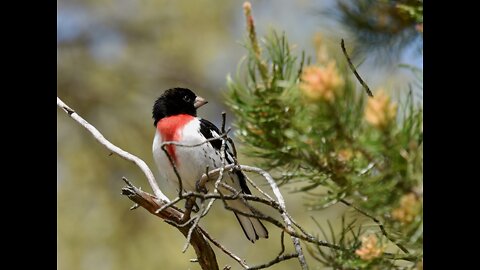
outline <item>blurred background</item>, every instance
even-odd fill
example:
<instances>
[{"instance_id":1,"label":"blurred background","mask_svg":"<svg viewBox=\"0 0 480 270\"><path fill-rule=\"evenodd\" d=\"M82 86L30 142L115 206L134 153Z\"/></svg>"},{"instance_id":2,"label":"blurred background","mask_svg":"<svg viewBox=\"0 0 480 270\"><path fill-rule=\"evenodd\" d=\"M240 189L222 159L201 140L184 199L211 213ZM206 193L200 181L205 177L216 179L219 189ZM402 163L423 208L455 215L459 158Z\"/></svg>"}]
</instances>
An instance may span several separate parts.
<instances>
[{"instance_id":1,"label":"blurred background","mask_svg":"<svg viewBox=\"0 0 480 270\"><path fill-rule=\"evenodd\" d=\"M129 0L108 1L100 0L59 0L57 12L57 60L58 96L98 129L113 143L145 160L156 175L151 149L154 132L151 108L155 99L166 89L173 87L188 87L209 100L209 104L199 111L199 115L219 125L221 121L220 111L227 111L227 126L231 126L235 120L224 103L227 74L235 75L239 65L246 52L242 45L246 35L242 1L224 1L202 0L193 1ZM196 255L191 247L185 254L181 253L185 239L178 231L142 209L130 211L131 201L119 194L123 184L120 177L125 176L136 185L150 192L146 180L137 167L109 153L82 128L58 109L57 118L57 217L58 269L200 269L196 264L188 261ZM422 96L414 75L405 65L423 69L423 24L419 25L389 9L372 9L364 5L374 1L252 0L258 36L262 36L272 29L285 33L299 55L304 49L307 56L315 56L315 40L321 39L340 54L339 40L344 37L355 64L362 63L358 71L373 90L382 87L394 92L394 96L401 99L407 89L413 89L417 96ZM246 240L234 216L218 205L202 224L214 237L252 265L265 262L275 257L279 250L279 232L270 225L271 238L252 244ZM301 194L293 193L295 186L285 186L282 190L291 213L306 228L315 231L312 216L321 223L338 220L342 212L341 206L330 208L326 211L304 211L305 198ZM276 265L270 269L296 269L299 263L292 260ZM220 267L228 264L239 270L235 262L217 251ZM238 145L241 164L252 165L246 157L241 155L241 145ZM161 182L160 186L170 198L176 195Z\"/></svg>"}]
</instances>

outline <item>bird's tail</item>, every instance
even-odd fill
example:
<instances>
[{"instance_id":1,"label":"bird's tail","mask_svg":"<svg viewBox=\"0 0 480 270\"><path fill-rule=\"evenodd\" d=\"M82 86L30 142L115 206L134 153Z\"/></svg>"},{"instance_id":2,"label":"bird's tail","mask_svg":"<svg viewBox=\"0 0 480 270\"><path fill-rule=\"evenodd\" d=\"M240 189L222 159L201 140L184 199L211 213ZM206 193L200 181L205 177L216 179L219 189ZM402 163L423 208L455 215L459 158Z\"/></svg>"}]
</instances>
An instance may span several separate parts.
<instances>
[{"instance_id":1,"label":"bird's tail","mask_svg":"<svg viewBox=\"0 0 480 270\"><path fill-rule=\"evenodd\" d=\"M257 218L249 217L236 213L234 213L242 228L247 238L253 243L260 238L268 238L268 232L264 225ZM232 208L238 211L249 214L253 214L252 210L245 204L247 203L240 200L232 200L230 201L226 201L227 205Z\"/></svg>"}]
</instances>

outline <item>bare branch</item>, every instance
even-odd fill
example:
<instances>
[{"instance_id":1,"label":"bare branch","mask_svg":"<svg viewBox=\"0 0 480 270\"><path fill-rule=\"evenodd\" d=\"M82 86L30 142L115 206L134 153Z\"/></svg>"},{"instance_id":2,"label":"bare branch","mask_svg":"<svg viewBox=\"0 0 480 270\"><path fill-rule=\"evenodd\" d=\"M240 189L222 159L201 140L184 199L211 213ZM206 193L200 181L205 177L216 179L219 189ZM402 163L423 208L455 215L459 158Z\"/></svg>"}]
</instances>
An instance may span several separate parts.
<instances>
[{"instance_id":1,"label":"bare branch","mask_svg":"<svg viewBox=\"0 0 480 270\"><path fill-rule=\"evenodd\" d=\"M274 201L269 195L258 187L247 175L245 175L248 182L257 190L268 199L272 201Z\"/></svg>"},{"instance_id":2,"label":"bare branch","mask_svg":"<svg viewBox=\"0 0 480 270\"><path fill-rule=\"evenodd\" d=\"M129 199L138 204L147 210L152 214L164 219L167 223L174 222L179 223L183 217L183 213L172 207L167 208L163 211L158 213L156 211L161 205L155 197L135 187L131 184L126 187L122 188L122 194L127 196ZM206 240L201 230L198 227L191 232L190 242L195 250L199 264L200 264L203 270L212 269L219 270L215 254L213 250ZM182 227L176 227L186 238L188 236L190 228L194 225L192 224Z\"/></svg>"},{"instance_id":3,"label":"bare branch","mask_svg":"<svg viewBox=\"0 0 480 270\"><path fill-rule=\"evenodd\" d=\"M232 148L233 157L234 163L235 164L237 165L238 164L237 155L237 151L235 145L233 141L229 136L227 139L230 144Z\"/></svg>"},{"instance_id":4,"label":"bare branch","mask_svg":"<svg viewBox=\"0 0 480 270\"><path fill-rule=\"evenodd\" d=\"M256 214L245 213L225 206L226 209L248 217L258 218L269 222L283 230L291 236L312 243L322 246L339 250L343 249L339 246L320 240L309 234L292 219L285 208L284 200L273 178L266 172L258 168L244 165L238 165L230 164L225 166L225 170L230 170L233 168L238 168L243 171L248 172L253 172L264 176L267 180L270 179L269 183L273 183L274 185L272 189L277 191L273 193L282 197L279 202L266 200L259 197L246 194L239 194L239 196L245 199L259 202L270 206L279 211L284 219L286 218L291 222L290 226L285 226L274 218L256 213ZM216 196L212 194L189 194L184 194L184 196L201 196L205 198ZM213 170L209 171L208 175L213 177L219 174L221 167ZM226 196L222 197L217 195L217 198L224 200L229 200L233 199L232 196ZM297 233L292 226L293 223L301 230L303 234ZM203 180L208 176L205 173L200 180ZM280 201L283 201L283 207L281 206Z\"/></svg>"},{"instance_id":5,"label":"bare branch","mask_svg":"<svg viewBox=\"0 0 480 270\"><path fill-rule=\"evenodd\" d=\"M289 234L289 235L314 244L338 250L343 250L341 247L318 239L305 231L300 225L293 220L285 209L277 202L273 200L264 199L256 196L240 193L238 192L232 195L228 196L210 193L206 194L195 192L187 192L182 194L182 198L188 198L192 196L204 199L209 199L213 198L225 200L234 200L239 198L259 202L269 206L277 210L280 214L285 214L286 218L290 220L292 224L299 228L301 230L302 234L297 233L292 226L288 227L272 217L261 214L257 210L254 214L242 212L224 205L226 209L245 216L257 218L269 222ZM229 170L236 168L246 172L252 172L261 174L263 171L273 181L274 181L268 173L258 168L249 166L229 164L224 167L225 170ZM208 177L214 177L218 175L222 168L218 168L208 172ZM207 178L207 173L202 176L201 181Z\"/></svg>"},{"instance_id":6,"label":"bare branch","mask_svg":"<svg viewBox=\"0 0 480 270\"><path fill-rule=\"evenodd\" d=\"M245 261L236 255L232 252L227 249L222 245L212 238L206 231L199 227L199 228L207 239L220 249L226 254L239 263L244 269L248 269L249 267L245 262Z\"/></svg>"},{"instance_id":7,"label":"bare branch","mask_svg":"<svg viewBox=\"0 0 480 270\"><path fill-rule=\"evenodd\" d=\"M158 209L156 210L156 214L163 211L164 210L169 207L172 206L181 200L183 198L178 197L176 198L172 201L166 204L165 204Z\"/></svg>"},{"instance_id":8,"label":"bare branch","mask_svg":"<svg viewBox=\"0 0 480 270\"><path fill-rule=\"evenodd\" d=\"M95 139L112 153L114 153L124 159L132 162L136 164L142 171L145 175L156 197L166 202L170 201L167 196L162 193L155 179L153 174L149 168L144 161L137 157L129 153L114 145L103 136L95 127L90 124L62 101L61 99L57 97L57 106L62 109L73 119L81 125L91 133Z\"/></svg>"},{"instance_id":9,"label":"bare branch","mask_svg":"<svg viewBox=\"0 0 480 270\"><path fill-rule=\"evenodd\" d=\"M138 204L134 204L130 209L130 210L134 210L138 208L140 206Z\"/></svg>"},{"instance_id":10,"label":"bare branch","mask_svg":"<svg viewBox=\"0 0 480 270\"><path fill-rule=\"evenodd\" d=\"M268 182L274 194L275 195L280 206L284 210L281 214L286 226L289 230L294 231L290 217L286 213L286 208L284 198L274 180L269 173L265 171L258 168L247 166L240 166L242 170L255 172L263 176ZM299 239L296 237L292 236L292 241L295 247L298 257L302 269L309 269L305 259Z\"/></svg>"},{"instance_id":11,"label":"bare branch","mask_svg":"<svg viewBox=\"0 0 480 270\"><path fill-rule=\"evenodd\" d=\"M222 114L222 122L221 127L221 131L223 134L227 133L225 132L226 116L226 112L222 111L221 116Z\"/></svg>"},{"instance_id":12,"label":"bare branch","mask_svg":"<svg viewBox=\"0 0 480 270\"><path fill-rule=\"evenodd\" d=\"M337 245L329 243L325 241L320 240L308 234L309 235L300 234L295 231L291 228L289 228L280 222L273 218L269 216L258 213L253 214L240 211L224 205L226 209L236 213L247 217L251 217L267 221L281 229L287 233L293 238L297 238L317 245L326 247L337 250L348 251L343 248ZM224 199L226 198L221 198Z\"/></svg>"},{"instance_id":13,"label":"bare branch","mask_svg":"<svg viewBox=\"0 0 480 270\"><path fill-rule=\"evenodd\" d=\"M299 255L295 253L291 254L280 255L278 256L274 259L267 263L260 265L248 268L248 270L252 270L263 269L271 266L282 261L284 261L292 258L299 257Z\"/></svg>"},{"instance_id":14,"label":"bare branch","mask_svg":"<svg viewBox=\"0 0 480 270\"><path fill-rule=\"evenodd\" d=\"M356 69L350 59L346 51L344 43L344 41L342 38L341 43L341 47L343 52L352 71L358 80L367 92L368 96L373 97L373 95L370 89L366 83L365 83L356 70Z\"/></svg>"},{"instance_id":15,"label":"bare branch","mask_svg":"<svg viewBox=\"0 0 480 270\"><path fill-rule=\"evenodd\" d=\"M190 228L187 235L186 242L182 251L184 253L188 248L189 244L191 240L191 237L193 232L197 227L201 217L201 213L203 212L203 208L204 204L202 203L199 213L195 219L194 220L193 224Z\"/></svg>"},{"instance_id":16,"label":"bare branch","mask_svg":"<svg viewBox=\"0 0 480 270\"><path fill-rule=\"evenodd\" d=\"M173 145L183 147L191 147L191 148L200 146L207 143L208 142L214 141L219 139L226 138L231 130L231 128L228 128L226 132L219 135L219 137L217 137L211 138L196 144L184 144L174 141L166 141L162 142L162 146L169 145Z\"/></svg>"},{"instance_id":17,"label":"bare branch","mask_svg":"<svg viewBox=\"0 0 480 270\"><path fill-rule=\"evenodd\" d=\"M183 182L179 173L176 167L176 165L173 159L170 155L168 151L166 150L166 146L171 142L163 142L161 146L162 151L163 151L169 160L170 163L173 169L178 181L179 187L179 195L177 195L181 198L182 197L181 195L183 191Z\"/></svg>"},{"instance_id":18,"label":"bare branch","mask_svg":"<svg viewBox=\"0 0 480 270\"><path fill-rule=\"evenodd\" d=\"M286 232L282 231L281 234L281 250L278 255L279 256L283 254L285 250L284 239L284 233Z\"/></svg>"}]
</instances>

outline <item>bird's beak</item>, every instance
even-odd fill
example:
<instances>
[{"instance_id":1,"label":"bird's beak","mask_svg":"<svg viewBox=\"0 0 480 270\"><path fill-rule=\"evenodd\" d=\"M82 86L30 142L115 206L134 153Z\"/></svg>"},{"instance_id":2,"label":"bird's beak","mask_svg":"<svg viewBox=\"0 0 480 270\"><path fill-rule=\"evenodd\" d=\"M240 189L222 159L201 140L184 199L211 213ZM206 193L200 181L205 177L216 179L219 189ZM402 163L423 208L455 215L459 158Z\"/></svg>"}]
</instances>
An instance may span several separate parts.
<instances>
[{"instance_id":1,"label":"bird's beak","mask_svg":"<svg viewBox=\"0 0 480 270\"><path fill-rule=\"evenodd\" d=\"M199 96L197 96L194 102L194 106L196 110L197 109L202 106L206 104L207 103L209 102L207 101L203 98Z\"/></svg>"}]
</instances>

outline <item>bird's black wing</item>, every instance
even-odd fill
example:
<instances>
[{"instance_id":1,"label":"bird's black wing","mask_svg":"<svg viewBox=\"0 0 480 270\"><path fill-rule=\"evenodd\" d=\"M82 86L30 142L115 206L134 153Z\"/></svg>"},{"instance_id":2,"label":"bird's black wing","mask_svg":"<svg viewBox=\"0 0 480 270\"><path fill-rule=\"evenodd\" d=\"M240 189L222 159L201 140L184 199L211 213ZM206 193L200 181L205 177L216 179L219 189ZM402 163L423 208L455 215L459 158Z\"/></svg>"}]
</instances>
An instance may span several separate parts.
<instances>
[{"instance_id":1,"label":"bird's black wing","mask_svg":"<svg viewBox=\"0 0 480 270\"><path fill-rule=\"evenodd\" d=\"M221 133L219 129L212 123L207 120L200 118L200 131L204 137L208 140L208 139L220 137ZM243 192L247 194L251 194L251 192L247 186L245 176L242 171L234 171L238 178ZM227 143L225 145L225 158L228 164L233 164L233 154L230 150ZM217 139L209 141L213 148L220 152L222 143L222 139Z\"/></svg>"},{"instance_id":2,"label":"bird's black wing","mask_svg":"<svg viewBox=\"0 0 480 270\"><path fill-rule=\"evenodd\" d=\"M202 134L206 139L210 139L215 137L219 137L221 133L219 129L212 123L207 120L203 119L200 119L200 131ZM222 143L220 138L216 140L211 140L210 143L217 151L221 151L221 147ZM227 148L229 146L226 146L226 150Z\"/></svg>"}]
</instances>

